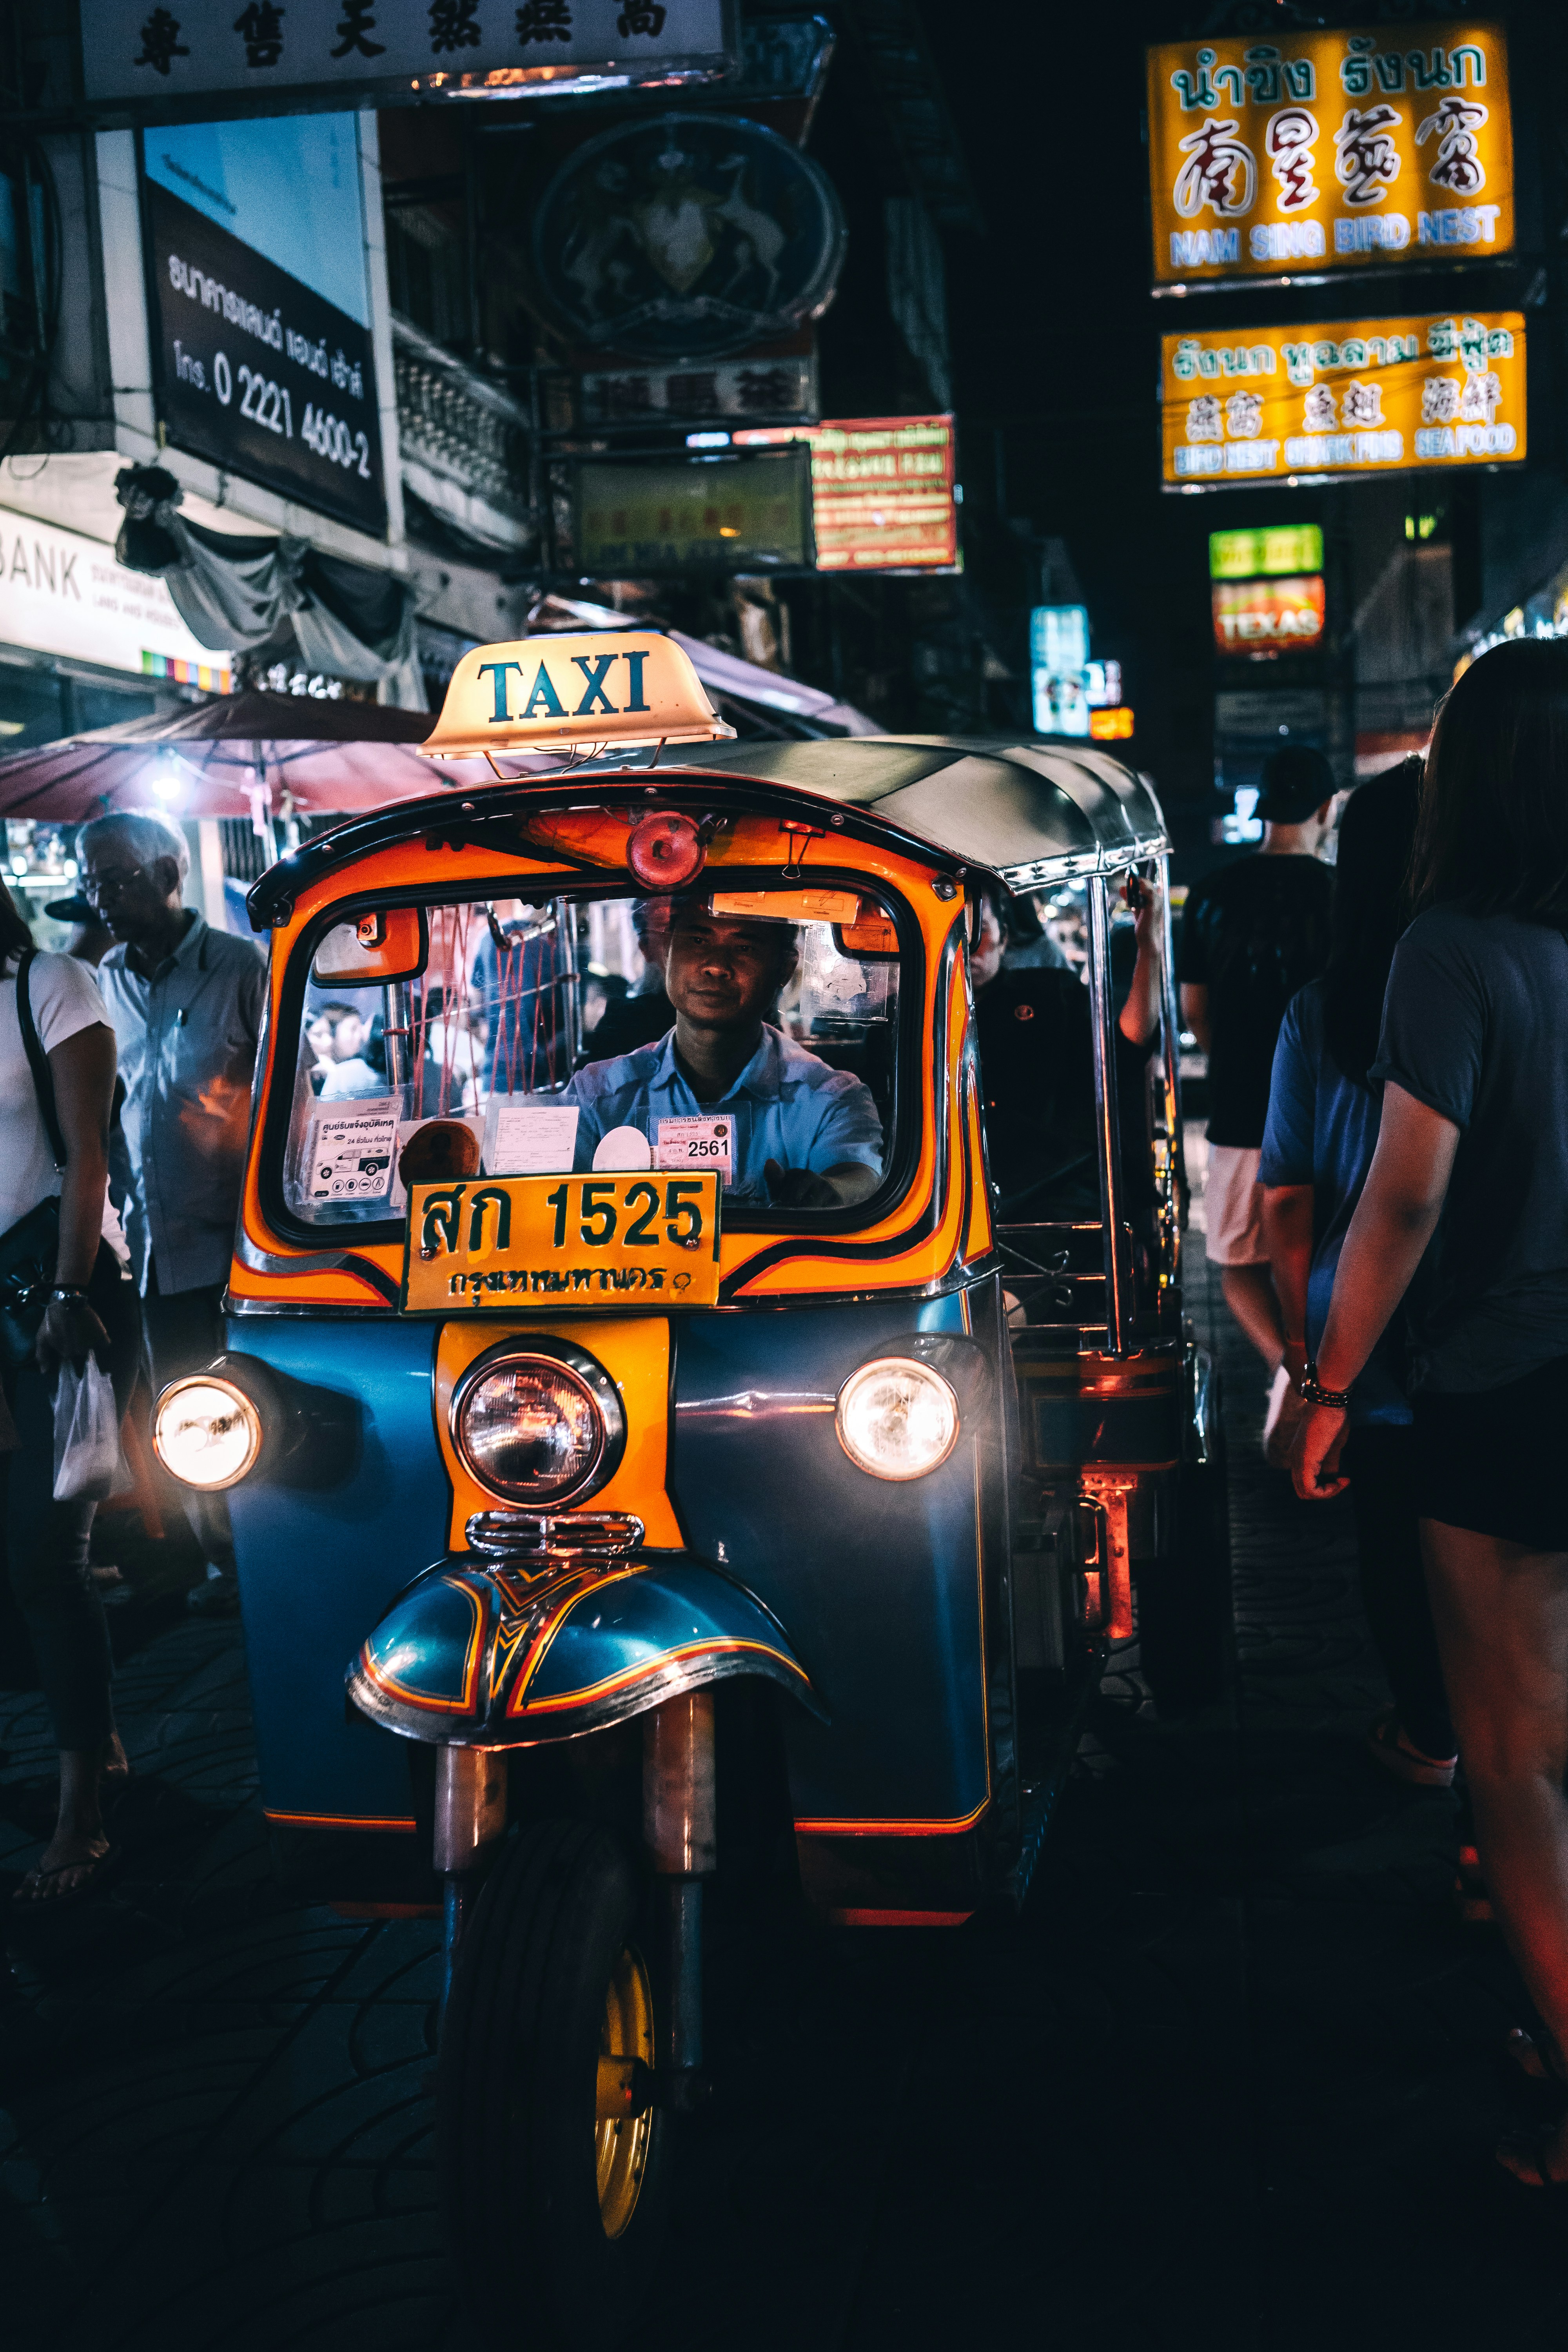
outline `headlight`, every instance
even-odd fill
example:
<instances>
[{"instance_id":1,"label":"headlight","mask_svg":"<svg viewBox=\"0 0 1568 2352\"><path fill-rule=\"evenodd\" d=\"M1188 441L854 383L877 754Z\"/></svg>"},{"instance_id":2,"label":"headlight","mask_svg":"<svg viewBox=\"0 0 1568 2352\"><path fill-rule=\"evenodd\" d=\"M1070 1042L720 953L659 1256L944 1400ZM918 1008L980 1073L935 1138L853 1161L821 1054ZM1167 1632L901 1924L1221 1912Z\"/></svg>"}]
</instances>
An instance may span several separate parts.
<instances>
[{"instance_id":1,"label":"headlight","mask_svg":"<svg viewBox=\"0 0 1568 2352\"><path fill-rule=\"evenodd\" d=\"M902 1482L922 1476L939 1466L952 1452L960 1432L958 1396L946 1380L928 1365L907 1358L890 1357L862 1365L844 1385L837 1401L837 1426L841 1444L859 1468L880 1478Z\"/></svg>"},{"instance_id":2,"label":"headlight","mask_svg":"<svg viewBox=\"0 0 1568 2352\"><path fill-rule=\"evenodd\" d=\"M255 1404L237 1385L212 1375L197 1375L174 1382L160 1395L153 1419L153 1444L159 1461L172 1475L189 1486L205 1491L233 1486L252 1469L261 1450L264 1426Z\"/></svg>"},{"instance_id":3,"label":"headlight","mask_svg":"<svg viewBox=\"0 0 1568 2352\"><path fill-rule=\"evenodd\" d=\"M528 1348L503 1342L472 1365L454 1392L450 1424L457 1451L477 1483L497 1497L514 1506L554 1504L605 1483L616 1465L625 1444L625 1423L618 1395L603 1368L579 1349Z\"/></svg>"}]
</instances>

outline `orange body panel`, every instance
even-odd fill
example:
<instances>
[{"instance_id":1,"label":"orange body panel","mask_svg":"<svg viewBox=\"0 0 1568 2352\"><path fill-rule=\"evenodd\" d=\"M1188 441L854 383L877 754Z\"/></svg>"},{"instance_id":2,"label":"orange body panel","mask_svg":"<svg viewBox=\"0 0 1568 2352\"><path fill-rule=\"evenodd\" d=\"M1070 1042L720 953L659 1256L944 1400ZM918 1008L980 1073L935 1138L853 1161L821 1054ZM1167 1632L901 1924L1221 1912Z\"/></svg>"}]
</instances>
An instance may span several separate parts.
<instances>
[{"instance_id":1,"label":"orange body panel","mask_svg":"<svg viewBox=\"0 0 1568 2352\"><path fill-rule=\"evenodd\" d=\"M961 958L943 970L944 950L963 912L963 897L939 898L932 887L941 868L830 830L831 812L803 801L798 819L743 814L722 824L710 845L708 867L787 868L805 881L831 868L884 885L909 902L920 923L925 951L924 1037L942 1034L945 1067L935 1075L929 1044L920 1052L921 1152L914 1181L889 1216L855 1233L852 1246L823 1249L808 1236L782 1237L756 1232L724 1235L721 1259L727 1299L768 1302L868 1291L929 1288L989 1252L993 1244L974 1087L967 1079L971 1011ZM544 856L449 842L436 827L483 806L483 791L454 810L443 803L430 810L431 831L407 842L370 853L301 892L289 921L274 934L263 1089L270 1089L280 1052L279 1011L284 976L294 944L321 913L348 899L503 883L580 879L584 866L615 871L618 845L640 814L635 780L605 781L605 803L589 810L541 812L534 833ZM251 1264L236 1255L228 1286L235 1303L262 1311L268 1306L392 1313L402 1270L402 1247L324 1235L318 1245L288 1242L270 1230L263 1214L254 1143L240 1213ZM602 1505L646 1511L634 1500L617 1505L614 1493L628 1474L626 1465ZM721 811L726 786L722 778L703 776ZM534 822L523 814L507 831L510 844ZM589 1343L601 1352L605 1325L598 1318ZM749 1280L745 1269L752 1259L765 1260Z\"/></svg>"}]
</instances>

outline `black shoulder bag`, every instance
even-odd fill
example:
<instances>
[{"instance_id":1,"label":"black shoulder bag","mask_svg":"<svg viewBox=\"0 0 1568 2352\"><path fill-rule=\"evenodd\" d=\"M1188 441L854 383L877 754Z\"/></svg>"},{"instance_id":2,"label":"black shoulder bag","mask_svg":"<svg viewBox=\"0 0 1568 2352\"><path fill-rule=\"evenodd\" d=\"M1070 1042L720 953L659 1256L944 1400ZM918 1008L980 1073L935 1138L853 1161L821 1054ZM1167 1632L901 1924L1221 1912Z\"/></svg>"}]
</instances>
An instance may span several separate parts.
<instances>
[{"instance_id":1,"label":"black shoulder bag","mask_svg":"<svg viewBox=\"0 0 1568 2352\"><path fill-rule=\"evenodd\" d=\"M52 1193L40 1201L0 1238L0 1356L15 1366L30 1358L56 1277L59 1233L59 1197ZM43 1124L58 1170L65 1167L67 1152L58 1123L52 1076L32 1013L29 991L29 969L37 950L22 950L16 980L18 1023Z\"/></svg>"}]
</instances>

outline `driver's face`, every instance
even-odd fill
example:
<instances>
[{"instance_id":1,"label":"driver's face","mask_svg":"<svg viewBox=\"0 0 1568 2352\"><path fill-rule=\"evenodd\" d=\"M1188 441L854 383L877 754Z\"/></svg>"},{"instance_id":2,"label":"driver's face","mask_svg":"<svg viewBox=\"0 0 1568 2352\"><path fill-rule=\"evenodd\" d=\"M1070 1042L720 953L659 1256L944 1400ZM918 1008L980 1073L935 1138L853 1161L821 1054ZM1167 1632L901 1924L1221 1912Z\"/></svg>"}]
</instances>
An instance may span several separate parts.
<instances>
[{"instance_id":1,"label":"driver's face","mask_svg":"<svg viewBox=\"0 0 1568 2352\"><path fill-rule=\"evenodd\" d=\"M669 935L665 989L677 1012L701 1026L720 1030L744 1027L763 1018L789 971L778 930L767 925L704 915L684 917Z\"/></svg>"}]
</instances>

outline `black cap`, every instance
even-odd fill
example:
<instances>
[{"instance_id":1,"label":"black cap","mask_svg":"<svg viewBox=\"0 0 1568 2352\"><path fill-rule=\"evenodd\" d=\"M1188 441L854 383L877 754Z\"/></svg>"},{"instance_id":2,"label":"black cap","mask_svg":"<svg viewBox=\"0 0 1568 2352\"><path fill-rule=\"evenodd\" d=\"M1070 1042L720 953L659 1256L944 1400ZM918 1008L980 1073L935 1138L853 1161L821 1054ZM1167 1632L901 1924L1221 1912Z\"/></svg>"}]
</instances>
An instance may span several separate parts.
<instances>
[{"instance_id":1,"label":"black cap","mask_svg":"<svg viewBox=\"0 0 1568 2352\"><path fill-rule=\"evenodd\" d=\"M103 927L103 919L98 908L85 896L78 895L47 903L44 911L47 917L59 922Z\"/></svg>"},{"instance_id":2,"label":"black cap","mask_svg":"<svg viewBox=\"0 0 1568 2352\"><path fill-rule=\"evenodd\" d=\"M1304 745L1283 745L1270 753L1263 764L1257 814L1266 822L1287 824L1302 823L1338 791L1331 765L1321 751Z\"/></svg>"}]
</instances>

